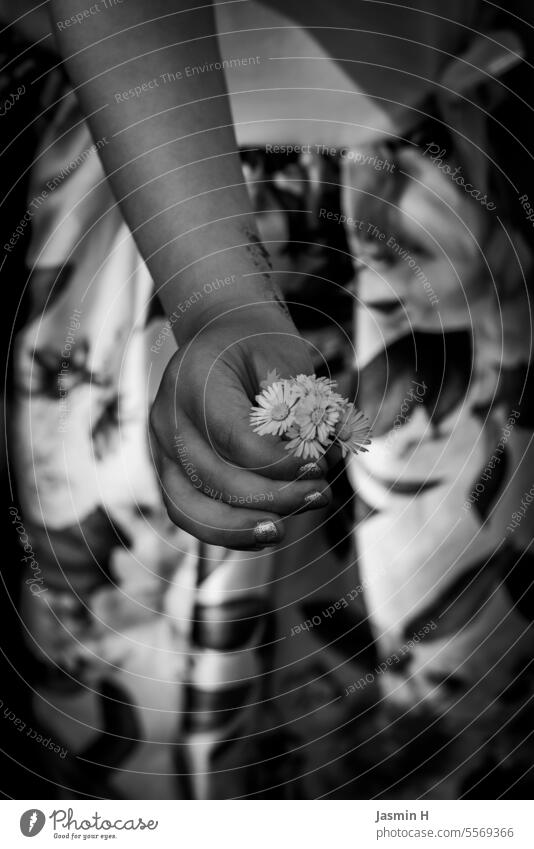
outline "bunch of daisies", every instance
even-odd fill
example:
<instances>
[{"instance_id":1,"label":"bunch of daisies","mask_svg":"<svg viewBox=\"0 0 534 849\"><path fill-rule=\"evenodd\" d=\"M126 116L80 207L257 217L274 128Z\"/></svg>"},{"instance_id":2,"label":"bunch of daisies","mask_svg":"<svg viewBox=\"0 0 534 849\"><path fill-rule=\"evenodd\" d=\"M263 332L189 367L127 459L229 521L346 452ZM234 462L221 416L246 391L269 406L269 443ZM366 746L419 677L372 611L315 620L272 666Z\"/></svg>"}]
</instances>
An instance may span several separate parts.
<instances>
[{"instance_id":1,"label":"bunch of daisies","mask_svg":"<svg viewBox=\"0 0 534 849\"><path fill-rule=\"evenodd\" d=\"M301 374L294 378L273 380L256 398L257 406L251 408L250 424L258 435L277 435L287 442L286 449L298 457L316 459L322 457L329 446L335 443L339 446L344 457L348 454L369 450L365 447L371 442L369 420L347 400L335 391L336 383L326 378Z\"/></svg>"}]
</instances>

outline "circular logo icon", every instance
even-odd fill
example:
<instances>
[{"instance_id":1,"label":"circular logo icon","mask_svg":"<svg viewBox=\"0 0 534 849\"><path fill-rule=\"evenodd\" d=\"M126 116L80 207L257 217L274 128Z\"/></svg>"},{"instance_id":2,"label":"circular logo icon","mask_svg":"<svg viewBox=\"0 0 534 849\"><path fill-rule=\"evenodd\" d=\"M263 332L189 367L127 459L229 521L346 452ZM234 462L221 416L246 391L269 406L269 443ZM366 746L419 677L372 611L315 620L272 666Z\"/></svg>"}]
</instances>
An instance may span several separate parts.
<instances>
[{"instance_id":1,"label":"circular logo icon","mask_svg":"<svg viewBox=\"0 0 534 849\"><path fill-rule=\"evenodd\" d=\"M33 837L40 833L44 826L46 821L45 813L38 809L30 809L23 813L20 819L20 829L23 835L27 837Z\"/></svg>"}]
</instances>

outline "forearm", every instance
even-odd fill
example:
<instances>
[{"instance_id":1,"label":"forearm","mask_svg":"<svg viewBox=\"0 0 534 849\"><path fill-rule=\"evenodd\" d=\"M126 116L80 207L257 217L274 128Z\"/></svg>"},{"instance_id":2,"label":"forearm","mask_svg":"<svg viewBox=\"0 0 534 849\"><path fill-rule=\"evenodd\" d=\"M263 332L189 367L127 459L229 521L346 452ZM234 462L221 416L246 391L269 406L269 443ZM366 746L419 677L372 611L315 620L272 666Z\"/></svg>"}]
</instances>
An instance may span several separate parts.
<instances>
[{"instance_id":1,"label":"forearm","mask_svg":"<svg viewBox=\"0 0 534 849\"><path fill-rule=\"evenodd\" d=\"M108 8L103 7L76 24L64 25L73 12L70 0L51 0L51 27L95 139L107 138L100 154L110 183L143 257L148 265L166 312L170 315L200 291L202 306L184 312L174 326L178 339L188 336L203 311L212 313L240 304L273 299L274 295L267 258L258 241L247 191L244 185L222 69L187 74L186 68L220 62L212 5L199 11L183 12L188 3L178 0L125 0ZM231 284L209 289L213 279L229 279ZM136 88L133 95L123 93Z\"/></svg>"}]
</instances>

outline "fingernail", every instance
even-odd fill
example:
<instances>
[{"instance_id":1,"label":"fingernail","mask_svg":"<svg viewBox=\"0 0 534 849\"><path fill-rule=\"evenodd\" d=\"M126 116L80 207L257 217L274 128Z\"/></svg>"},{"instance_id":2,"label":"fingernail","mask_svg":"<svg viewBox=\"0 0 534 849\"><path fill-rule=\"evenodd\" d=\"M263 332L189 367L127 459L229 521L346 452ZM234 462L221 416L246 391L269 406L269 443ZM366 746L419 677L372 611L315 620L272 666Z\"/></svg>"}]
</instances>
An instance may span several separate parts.
<instances>
[{"instance_id":1,"label":"fingernail","mask_svg":"<svg viewBox=\"0 0 534 849\"><path fill-rule=\"evenodd\" d=\"M305 496L304 501L305 506L310 507L321 507L329 505L329 499L326 493L315 491Z\"/></svg>"},{"instance_id":2,"label":"fingernail","mask_svg":"<svg viewBox=\"0 0 534 849\"><path fill-rule=\"evenodd\" d=\"M265 520L257 523L254 529L254 535L256 543L262 546L274 543L279 540L279 532L274 522L270 520Z\"/></svg>"},{"instance_id":3,"label":"fingernail","mask_svg":"<svg viewBox=\"0 0 534 849\"><path fill-rule=\"evenodd\" d=\"M320 467L317 463L311 462L302 466L299 470L299 478L308 479L312 479L322 477L323 473Z\"/></svg>"}]
</instances>

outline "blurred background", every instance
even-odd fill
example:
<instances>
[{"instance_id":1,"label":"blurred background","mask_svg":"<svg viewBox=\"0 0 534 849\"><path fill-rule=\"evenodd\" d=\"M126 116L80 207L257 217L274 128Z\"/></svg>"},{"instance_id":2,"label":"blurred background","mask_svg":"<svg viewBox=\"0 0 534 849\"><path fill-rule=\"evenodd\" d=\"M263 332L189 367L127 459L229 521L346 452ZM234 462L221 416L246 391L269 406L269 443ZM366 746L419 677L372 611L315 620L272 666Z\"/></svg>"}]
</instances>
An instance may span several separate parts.
<instances>
[{"instance_id":1,"label":"blurred background","mask_svg":"<svg viewBox=\"0 0 534 849\"><path fill-rule=\"evenodd\" d=\"M1 154L2 242L5 247L29 208L31 221L3 256L5 413L4 483L7 499L2 567L0 738L5 798L529 798L533 791L533 725L532 456L533 407L531 298L534 186L531 148L534 17L526 1L503 10L487 2L451 3L413 3L402 7L362 1L330 10L335 26L324 20L324 4L246 4L217 10L223 55L260 55L259 65L227 73L243 168L260 232L295 323L314 348L316 373L332 377L372 420L373 450L331 470L334 504L326 511L295 518L283 549L251 558L201 544L170 524L162 506L146 448L146 414L174 346L169 337L160 353L150 352L165 323L148 276L112 198L74 96L54 56L33 43L29 29L7 27L0 35L1 79ZM117 278L129 283L112 311L102 306ZM66 338L73 339L67 378L58 384ZM45 186L60 173L61 179L52 193Z\"/></svg>"}]
</instances>

